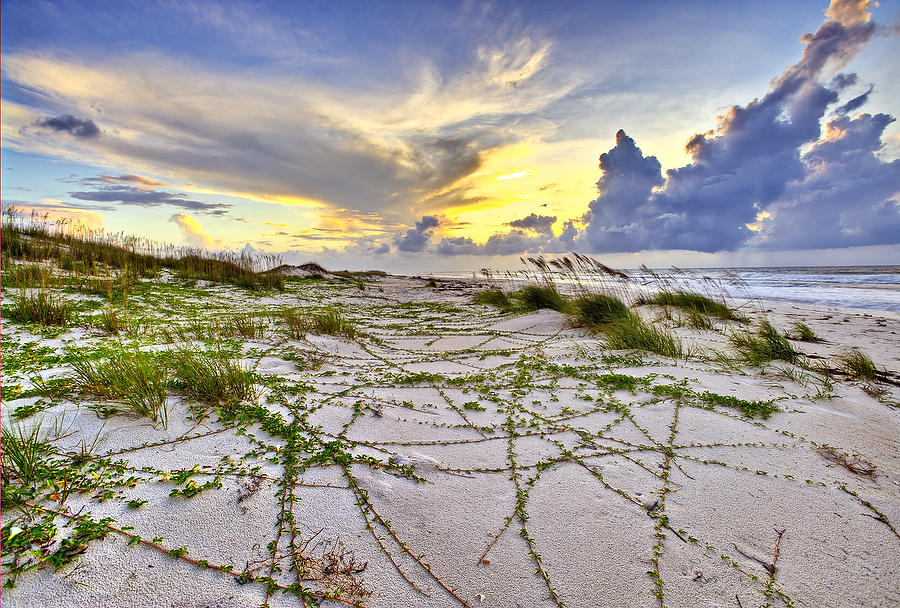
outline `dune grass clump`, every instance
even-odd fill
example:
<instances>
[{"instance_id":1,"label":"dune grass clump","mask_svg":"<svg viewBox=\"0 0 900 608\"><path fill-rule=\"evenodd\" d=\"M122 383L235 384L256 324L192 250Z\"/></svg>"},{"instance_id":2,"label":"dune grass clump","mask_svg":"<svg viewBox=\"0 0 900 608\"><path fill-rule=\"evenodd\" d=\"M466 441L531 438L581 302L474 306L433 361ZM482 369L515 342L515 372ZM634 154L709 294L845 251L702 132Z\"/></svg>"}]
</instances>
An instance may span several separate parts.
<instances>
[{"instance_id":1,"label":"dune grass clump","mask_svg":"<svg viewBox=\"0 0 900 608\"><path fill-rule=\"evenodd\" d=\"M37 423L27 430L21 425L8 426L2 426L2 452L0 452L0 464L2 464L2 476L5 481L15 479L25 485L30 485L41 479L41 473L43 458L49 451L49 447L41 430L41 424Z\"/></svg>"},{"instance_id":2,"label":"dune grass clump","mask_svg":"<svg viewBox=\"0 0 900 608\"><path fill-rule=\"evenodd\" d=\"M223 333L248 339L261 338L265 335L266 325L263 319L249 315L237 315L228 318L223 327Z\"/></svg>"},{"instance_id":3,"label":"dune grass clump","mask_svg":"<svg viewBox=\"0 0 900 608\"><path fill-rule=\"evenodd\" d=\"M174 386L193 400L210 405L231 404L256 397L255 374L238 363L217 353L182 349L174 353L171 363L174 370Z\"/></svg>"},{"instance_id":4,"label":"dune grass clump","mask_svg":"<svg viewBox=\"0 0 900 608\"><path fill-rule=\"evenodd\" d=\"M798 362L799 354L791 345L785 336L776 329L767 321L762 321L756 333L746 331L732 334L729 339L731 343L739 352L740 358L750 364L758 365L774 360L785 361L792 364Z\"/></svg>"},{"instance_id":5,"label":"dune grass clump","mask_svg":"<svg viewBox=\"0 0 900 608\"><path fill-rule=\"evenodd\" d=\"M838 359L842 369L852 378L864 380L875 380L877 373L877 369L871 358L856 347L839 356Z\"/></svg>"},{"instance_id":6,"label":"dune grass clump","mask_svg":"<svg viewBox=\"0 0 900 608\"><path fill-rule=\"evenodd\" d=\"M526 312L531 312L543 309L549 309L561 312L565 312L568 306L565 298L558 292L556 288L550 285L538 286L540 285L530 285L521 288L510 295L517 301L519 308Z\"/></svg>"},{"instance_id":7,"label":"dune grass clump","mask_svg":"<svg viewBox=\"0 0 900 608\"><path fill-rule=\"evenodd\" d=\"M684 291L662 291L650 297L643 297L638 300L636 304L651 304L661 306L670 306L707 315L714 316L723 320L742 320L743 318L738 315L725 303L700 294Z\"/></svg>"},{"instance_id":8,"label":"dune grass clump","mask_svg":"<svg viewBox=\"0 0 900 608\"><path fill-rule=\"evenodd\" d=\"M124 411L147 417L166 426L167 422L166 391L169 385L169 372L154 355L136 350L130 351L124 350L113 358L97 361L85 358L75 359L71 364L73 369L77 388L85 392L122 403L125 407ZM119 407L112 411L122 411Z\"/></svg>"},{"instance_id":9,"label":"dune grass clump","mask_svg":"<svg viewBox=\"0 0 900 608\"><path fill-rule=\"evenodd\" d=\"M2 285L4 288L17 287L35 287L48 284L52 278L52 272L50 268L43 264L35 263L28 263L16 264L4 254L2 264Z\"/></svg>"},{"instance_id":10,"label":"dune grass clump","mask_svg":"<svg viewBox=\"0 0 900 608\"><path fill-rule=\"evenodd\" d=\"M13 305L8 311L8 316L14 320L27 323L36 323L47 326L67 326L74 320L74 305L61 296L54 295L42 289L35 293L27 294L24 289L16 298Z\"/></svg>"},{"instance_id":11,"label":"dune grass clump","mask_svg":"<svg viewBox=\"0 0 900 608\"><path fill-rule=\"evenodd\" d=\"M492 306L503 311L509 311L513 306L508 294L502 290L494 288L495 289L489 289L476 293L474 297L474 303Z\"/></svg>"},{"instance_id":12,"label":"dune grass clump","mask_svg":"<svg viewBox=\"0 0 900 608\"><path fill-rule=\"evenodd\" d=\"M798 322L793 325L796 339L799 341L815 343L820 341L820 340L809 326L801 322Z\"/></svg>"},{"instance_id":13,"label":"dune grass clump","mask_svg":"<svg viewBox=\"0 0 900 608\"><path fill-rule=\"evenodd\" d=\"M594 294L581 296L573 301L571 307L572 313L570 319L577 326L595 327L616 322L627 321L631 313L626 304L617 297L603 294Z\"/></svg>"},{"instance_id":14,"label":"dune grass clump","mask_svg":"<svg viewBox=\"0 0 900 608\"><path fill-rule=\"evenodd\" d=\"M647 351L673 358L682 358L686 356L680 341L665 329L648 324L638 315L630 312L626 318L602 326L601 330L605 335L607 344L611 349L624 350L636 350Z\"/></svg>"},{"instance_id":15,"label":"dune grass clump","mask_svg":"<svg viewBox=\"0 0 900 608\"><path fill-rule=\"evenodd\" d=\"M310 320L310 331L319 334L324 334L336 336L343 336L351 339L357 336L357 331L352 322L344 316L337 308L328 307L311 315Z\"/></svg>"},{"instance_id":16,"label":"dune grass clump","mask_svg":"<svg viewBox=\"0 0 900 608\"><path fill-rule=\"evenodd\" d=\"M287 327L288 332L292 339L300 340L305 338L309 330L309 325L306 316L303 311L297 308L287 308L280 311L280 317Z\"/></svg>"},{"instance_id":17,"label":"dune grass clump","mask_svg":"<svg viewBox=\"0 0 900 608\"><path fill-rule=\"evenodd\" d=\"M109 335L118 335L121 333L127 333L131 330L131 325L128 318L122 315L114 308L108 306L100 315L94 325Z\"/></svg>"}]
</instances>

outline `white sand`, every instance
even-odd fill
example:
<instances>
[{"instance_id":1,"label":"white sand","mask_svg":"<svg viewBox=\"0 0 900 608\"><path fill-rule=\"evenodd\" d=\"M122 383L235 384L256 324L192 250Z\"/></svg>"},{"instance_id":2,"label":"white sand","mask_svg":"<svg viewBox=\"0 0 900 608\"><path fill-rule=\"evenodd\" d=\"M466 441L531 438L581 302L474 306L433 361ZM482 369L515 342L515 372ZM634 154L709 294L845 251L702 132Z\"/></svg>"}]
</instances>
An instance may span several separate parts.
<instances>
[{"instance_id":1,"label":"white sand","mask_svg":"<svg viewBox=\"0 0 900 608\"><path fill-rule=\"evenodd\" d=\"M314 467L300 474L297 485L290 510L306 537L340 541L365 569L353 576L370 594L344 596L367 606L554 606L549 588L569 607L718 606L900 606L900 538L866 503L871 504L896 528L900 522L900 389L885 383L876 397L865 392L866 384L838 378L825 398L812 374L780 362L761 368L725 369L695 357L684 362L644 354L641 361L603 362L603 339L569 327L562 316L549 310L514 318L471 303L472 288L425 289L424 281L392 277L370 282L367 289L324 285L257 300L231 288L210 290L219 310L334 302L369 335L356 342L323 335L290 342L278 328L244 345L244 357L260 374L311 387L288 400L313 408L303 424L316 426L324 441L342 435L354 454L411 465L427 483L417 483L400 472L361 463L350 465L352 477L396 535L373 523L337 465ZM213 417L198 424L187 420L187 403L171 396L168 429L124 415L102 421L81 402L64 402L36 417L65 416L74 433L57 444L63 450L100 435L95 451L131 467L171 471L197 466L222 473L222 456L229 456L244 474L221 476L221 486L189 498L169 496L173 483L136 470L137 483L109 501L78 495L68 499L65 512L107 517L168 549L187 547L189 558L234 566L236 573L259 564L258 575L267 576L281 508L283 465L247 454L262 444L283 449L287 442L252 425L240 436ZM258 606L266 600L265 585L192 565L112 533L59 572L49 567L19 576L15 589L1 592L7 607ZM900 371L899 315L769 303L768 320L781 329L803 320L826 342L792 344L834 366L837 354L859 345L883 370ZM705 409L654 396L652 386L683 380L696 395L707 391L748 400L774 400L780 409L767 420L749 420L730 408ZM584 373L654 376L633 392L547 371L546 364L579 366ZM824 444L868 460L877 467L873 476L859 475L822 457L814 448ZM688 346L729 351L723 323L717 331L674 330ZM518 510L506 413L511 412L518 435L512 442L521 498ZM78 329L46 343L58 348L74 336L83 344L104 340ZM295 414L283 404L266 402L267 386L258 401L290 422ZM301 599L278 592L267 598L270 606L301 606ZM401 384L395 380L420 372L440 374L452 382L422 380ZM318 359L320 369L300 369L285 353ZM656 549L664 597L655 597L653 556ZM275 579L284 586L295 580L286 559ZM773 562L777 531L782 531L774 579L765 567ZM38 339L5 324L4 331L14 340ZM318 593L326 577L321 573L302 584ZM33 401L23 399L3 404L4 415ZM510 518L511 523L481 562L480 557ZM68 372L63 364L43 372L47 379ZM404 552L396 538L431 568L430 572ZM153 448L140 445L202 435ZM4 525L22 514L4 508ZM148 502L133 510L124 501L137 498ZM430 302L454 305L458 310L429 307ZM794 369L798 383L776 369ZM612 401L621 407L593 410ZM395 302L425 305L399 308Z\"/></svg>"}]
</instances>

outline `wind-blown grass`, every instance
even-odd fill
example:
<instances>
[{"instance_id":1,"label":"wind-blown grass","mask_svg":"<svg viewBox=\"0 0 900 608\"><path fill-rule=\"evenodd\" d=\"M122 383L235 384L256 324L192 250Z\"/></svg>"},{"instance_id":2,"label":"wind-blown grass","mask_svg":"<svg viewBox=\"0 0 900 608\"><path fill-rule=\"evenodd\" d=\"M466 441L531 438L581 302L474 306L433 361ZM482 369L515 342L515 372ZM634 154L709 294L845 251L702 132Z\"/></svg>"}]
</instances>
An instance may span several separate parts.
<instances>
[{"instance_id":1,"label":"wind-blown grass","mask_svg":"<svg viewBox=\"0 0 900 608\"><path fill-rule=\"evenodd\" d=\"M795 336L797 340L805 342L819 342L819 339L811 328L807 325L801 322L794 323Z\"/></svg>"},{"instance_id":2,"label":"wind-blown grass","mask_svg":"<svg viewBox=\"0 0 900 608\"><path fill-rule=\"evenodd\" d=\"M736 315L732 309L724 303L703 295L684 291L662 291L649 297L639 298L635 304L651 304L661 306L671 306L717 317L724 320L739 320L744 318Z\"/></svg>"},{"instance_id":3,"label":"wind-blown grass","mask_svg":"<svg viewBox=\"0 0 900 608\"><path fill-rule=\"evenodd\" d=\"M877 374L877 369L871 358L856 347L849 351L839 356L838 359L842 369L850 376L857 379L874 380Z\"/></svg>"},{"instance_id":4,"label":"wind-blown grass","mask_svg":"<svg viewBox=\"0 0 900 608\"><path fill-rule=\"evenodd\" d=\"M167 425L166 392L169 382L169 372L152 354L139 351L124 350L113 358L97 361L83 358L72 361L76 385L80 390L119 402L126 406L125 410Z\"/></svg>"},{"instance_id":5,"label":"wind-blown grass","mask_svg":"<svg viewBox=\"0 0 900 608\"><path fill-rule=\"evenodd\" d=\"M288 332L291 337L296 340L300 340L305 338L309 330L307 318L303 311L297 308L285 308L280 313L281 319L287 327Z\"/></svg>"},{"instance_id":6,"label":"wind-blown grass","mask_svg":"<svg viewBox=\"0 0 900 608\"><path fill-rule=\"evenodd\" d=\"M563 312L567 310L567 300L551 285L530 285L523 287L509 295L517 301L517 307L526 312L531 312L543 309L551 309L559 312Z\"/></svg>"},{"instance_id":7,"label":"wind-blown grass","mask_svg":"<svg viewBox=\"0 0 900 608\"><path fill-rule=\"evenodd\" d=\"M779 332L767 321L762 321L755 335L747 331L733 333L729 338L730 342L739 352L741 359L751 364L758 365L773 360L780 360L795 364L799 358L799 354L791 345L785 336Z\"/></svg>"},{"instance_id":8,"label":"wind-blown grass","mask_svg":"<svg viewBox=\"0 0 900 608\"><path fill-rule=\"evenodd\" d=\"M8 315L11 319L22 322L35 323L48 326L66 326L74 320L74 305L61 296L55 295L43 289L29 295L24 289L15 299L13 305L8 311Z\"/></svg>"},{"instance_id":9,"label":"wind-blown grass","mask_svg":"<svg viewBox=\"0 0 900 608\"><path fill-rule=\"evenodd\" d=\"M606 338L607 345L613 349L648 351L672 358L685 358L685 352L679 339L675 337L663 328L647 324L640 316L634 313L630 313L624 318L604 325L600 328Z\"/></svg>"},{"instance_id":10,"label":"wind-blown grass","mask_svg":"<svg viewBox=\"0 0 900 608\"><path fill-rule=\"evenodd\" d=\"M614 322L619 322L627 320L631 314L627 306L618 297L602 294L580 296L572 302L570 319L575 326L582 326L595 327Z\"/></svg>"},{"instance_id":11,"label":"wind-blown grass","mask_svg":"<svg viewBox=\"0 0 900 608\"><path fill-rule=\"evenodd\" d=\"M475 303L479 304L492 306L503 311L508 311L512 309L513 305L507 293L500 289L488 289L475 294L473 299Z\"/></svg>"}]
</instances>

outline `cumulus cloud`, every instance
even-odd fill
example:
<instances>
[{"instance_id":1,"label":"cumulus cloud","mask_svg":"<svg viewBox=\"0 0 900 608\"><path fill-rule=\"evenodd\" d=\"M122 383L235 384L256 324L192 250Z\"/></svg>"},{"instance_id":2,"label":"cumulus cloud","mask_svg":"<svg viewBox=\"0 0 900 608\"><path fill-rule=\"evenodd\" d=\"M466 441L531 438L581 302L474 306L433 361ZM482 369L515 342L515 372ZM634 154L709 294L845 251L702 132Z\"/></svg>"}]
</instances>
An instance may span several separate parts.
<instances>
[{"instance_id":1,"label":"cumulus cloud","mask_svg":"<svg viewBox=\"0 0 900 608\"><path fill-rule=\"evenodd\" d=\"M580 241L595 253L675 249L714 252L737 249L751 241L762 242L754 228L772 232L765 242L791 246L785 238L791 217L814 216L816 208L833 208L834 193L848 182L844 175L859 175L875 181L858 184L874 198L853 210L870 216L849 223L847 213L829 216L841 224L838 242L862 244L866 239L863 227L876 218L886 222L897 207L886 199L892 175L895 179L898 165L880 162L872 152L880 146L880 135L889 117L861 119L858 123L843 116L829 125L832 141L819 142L821 120L830 106L839 100L838 90L857 83L856 74L834 76L829 89L818 81L827 70L839 69L872 37L876 25L868 20L867 2L833 2L827 19L814 34L803 35L805 46L801 59L773 79L769 93L742 106L734 106L721 116L716 130L694 135L685 146L693 161L688 165L667 171L664 179L655 156L646 156L622 129L616 134L616 146L600 157L599 197L590 203ZM819 220L793 226L792 231L805 246L831 247ZM861 108L872 89L837 108L839 116ZM845 205L860 197L845 198ZM840 149L840 162L832 157ZM756 222L769 216L769 222Z\"/></svg>"},{"instance_id":2,"label":"cumulus cloud","mask_svg":"<svg viewBox=\"0 0 900 608\"><path fill-rule=\"evenodd\" d=\"M70 114L65 114L55 117L46 117L38 119L34 122L34 126L59 132L66 132L78 139L90 139L100 137L101 131L91 119L80 119Z\"/></svg>"},{"instance_id":3,"label":"cumulus cloud","mask_svg":"<svg viewBox=\"0 0 900 608\"><path fill-rule=\"evenodd\" d=\"M181 229L186 243L190 246L210 250L223 248L224 240L214 238L204 232L198 222L192 216L182 213L171 215L170 221L174 222Z\"/></svg>"},{"instance_id":4,"label":"cumulus cloud","mask_svg":"<svg viewBox=\"0 0 900 608\"><path fill-rule=\"evenodd\" d=\"M192 211L208 212L214 214L222 214L232 205L224 203L213 203L186 198L184 194L180 194L134 186L114 186L92 191L85 191L69 192L70 196L79 200L103 202L115 202L120 204L133 206L156 207L162 205L169 205Z\"/></svg>"},{"instance_id":5,"label":"cumulus cloud","mask_svg":"<svg viewBox=\"0 0 900 608\"><path fill-rule=\"evenodd\" d=\"M542 216L532 213L529 216L509 222L508 225L514 228L533 230L540 233L550 233L552 224L557 220L556 216Z\"/></svg>"},{"instance_id":6,"label":"cumulus cloud","mask_svg":"<svg viewBox=\"0 0 900 608\"><path fill-rule=\"evenodd\" d=\"M440 222L436 216L423 216L421 220L416 222L414 227L406 232L403 236L399 236L394 242L398 250L410 253L418 253L423 251L431 238L433 229L439 226Z\"/></svg>"}]
</instances>

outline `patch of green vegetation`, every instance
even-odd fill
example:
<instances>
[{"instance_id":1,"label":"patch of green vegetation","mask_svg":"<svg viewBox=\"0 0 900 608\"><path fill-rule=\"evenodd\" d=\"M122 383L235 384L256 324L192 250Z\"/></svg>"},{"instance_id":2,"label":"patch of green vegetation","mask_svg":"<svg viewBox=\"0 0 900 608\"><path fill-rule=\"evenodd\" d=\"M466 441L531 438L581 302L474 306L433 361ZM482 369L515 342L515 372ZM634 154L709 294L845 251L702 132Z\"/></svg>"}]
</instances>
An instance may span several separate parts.
<instances>
[{"instance_id":1,"label":"patch of green vegetation","mask_svg":"<svg viewBox=\"0 0 900 608\"><path fill-rule=\"evenodd\" d=\"M184 349L174 352L170 363L174 370L174 386L192 399L210 405L231 404L256 397L255 374L220 353L201 351L195 352Z\"/></svg>"},{"instance_id":2,"label":"patch of green vegetation","mask_svg":"<svg viewBox=\"0 0 900 608\"><path fill-rule=\"evenodd\" d=\"M706 391L699 396L704 401L708 403L736 409L740 410L744 416L750 418L759 417L763 419L768 419L772 413L778 411L778 407L771 401L750 401L727 395L721 395Z\"/></svg>"},{"instance_id":3,"label":"patch of green vegetation","mask_svg":"<svg viewBox=\"0 0 900 608\"><path fill-rule=\"evenodd\" d=\"M509 295L517 301L518 308L525 312L531 312L543 309L549 309L564 313L568 308L568 303L564 297L551 285L539 286L541 285L528 285L517 290Z\"/></svg>"},{"instance_id":4,"label":"patch of green vegetation","mask_svg":"<svg viewBox=\"0 0 900 608\"><path fill-rule=\"evenodd\" d=\"M799 353L795 351L785 336L779 332L767 321L762 321L756 334L745 331L732 333L728 340L738 350L740 358L748 363L757 365L774 360L780 360L795 364L799 358Z\"/></svg>"},{"instance_id":5,"label":"patch of green vegetation","mask_svg":"<svg viewBox=\"0 0 900 608\"><path fill-rule=\"evenodd\" d=\"M167 425L166 390L169 384L169 372L152 354L134 350L122 350L116 357L102 360L92 360L85 357L71 361L76 381L76 388L82 391L120 402L126 406L125 410ZM118 408L113 408L114 411L123 411Z\"/></svg>"},{"instance_id":6,"label":"patch of green vegetation","mask_svg":"<svg viewBox=\"0 0 900 608\"><path fill-rule=\"evenodd\" d=\"M798 322L793 325L796 339L805 342L819 342L820 340L809 326L801 322Z\"/></svg>"},{"instance_id":7,"label":"patch of green vegetation","mask_svg":"<svg viewBox=\"0 0 900 608\"><path fill-rule=\"evenodd\" d=\"M575 325L595 328L609 323L620 322L627 319L631 313L625 303L616 297L604 294L585 295L575 299L572 304L573 313L570 317Z\"/></svg>"},{"instance_id":8,"label":"patch of green vegetation","mask_svg":"<svg viewBox=\"0 0 900 608\"><path fill-rule=\"evenodd\" d=\"M476 293L473 299L476 304L489 305L504 311L508 311L512 309L512 303L507 293L500 289L489 289Z\"/></svg>"},{"instance_id":9,"label":"patch of green vegetation","mask_svg":"<svg viewBox=\"0 0 900 608\"><path fill-rule=\"evenodd\" d=\"M870 357L858 348L854 348L849 351L842 354L838 357L838 361L845 372L851 377L855 379L868 380L874 380L877 374L877 369L874 363Z\"/></svg>"},{"instance_id":10,"label":"patch of green vegetation","mask_svg":"<svg viewBox=\"0 0 900 608\"><path fill-rule=\"evenodd\" d=\"M662 291L650 297L640 298L636 304L650 304L662 306L671 306L717 317L724 320L738 320L742 318L736 315L732 309L723 301L719 301L700 294L677 290L675 291Z\"/></svg>"},{"instance_id":11,"label":"patch of green vegetation","mask_svg":"<svg viewBox=\"0 0 900 608\"><path fill-rule=\"evenodd\" d=\"M41 430L41 422L39 422L27 428L21 424L8 427L2 426L2 451L0 457L4 482L10 479L15 479L26 485L31 485L42 478L43 458L49 451L50 447L46 440L45 434Z\"/></svg>"},{"instance_id":12,"label":"patch of green vegetation","mask_svg":"<svg viewBox=\"0 0 900 608\"><path fill-rule=\"evenodd\" d=\"M25 323L35 323L47 326L66 326L73 322L74 316L73 304L61 296L53 294L43 289L29 294L24 289L16 297L12 307L8 309L7 314L11 319Z\"/></svg>"},{"instance_id":13,"label":"patch of green vegetation","mask_svg":"<svg viewBox=\"0 0 900 608\"><path fill-rule=\"evenodd\" d=\"M625 319L615 322L606 324L602 329L609 347L616 350L632 350L647 351L673 358L684 358L686 354L680 340L664 329L648 324L638 315L631 312Z\"/></svg>"},{"instance_id":14,"label":"patch of green vegetation","mask_svg":"<svg viewBox=\"0 0 900 608\"><path fill-rule=\"evenodd\" d=\"M309 330L314 333L331 335L336 336L343 336L352 339L357 336L357 331L352 322L344 316L342 312L338 309L333 307L328 307L312 314L310 318L310 323Z\"/></svg>"}]
</instances>

